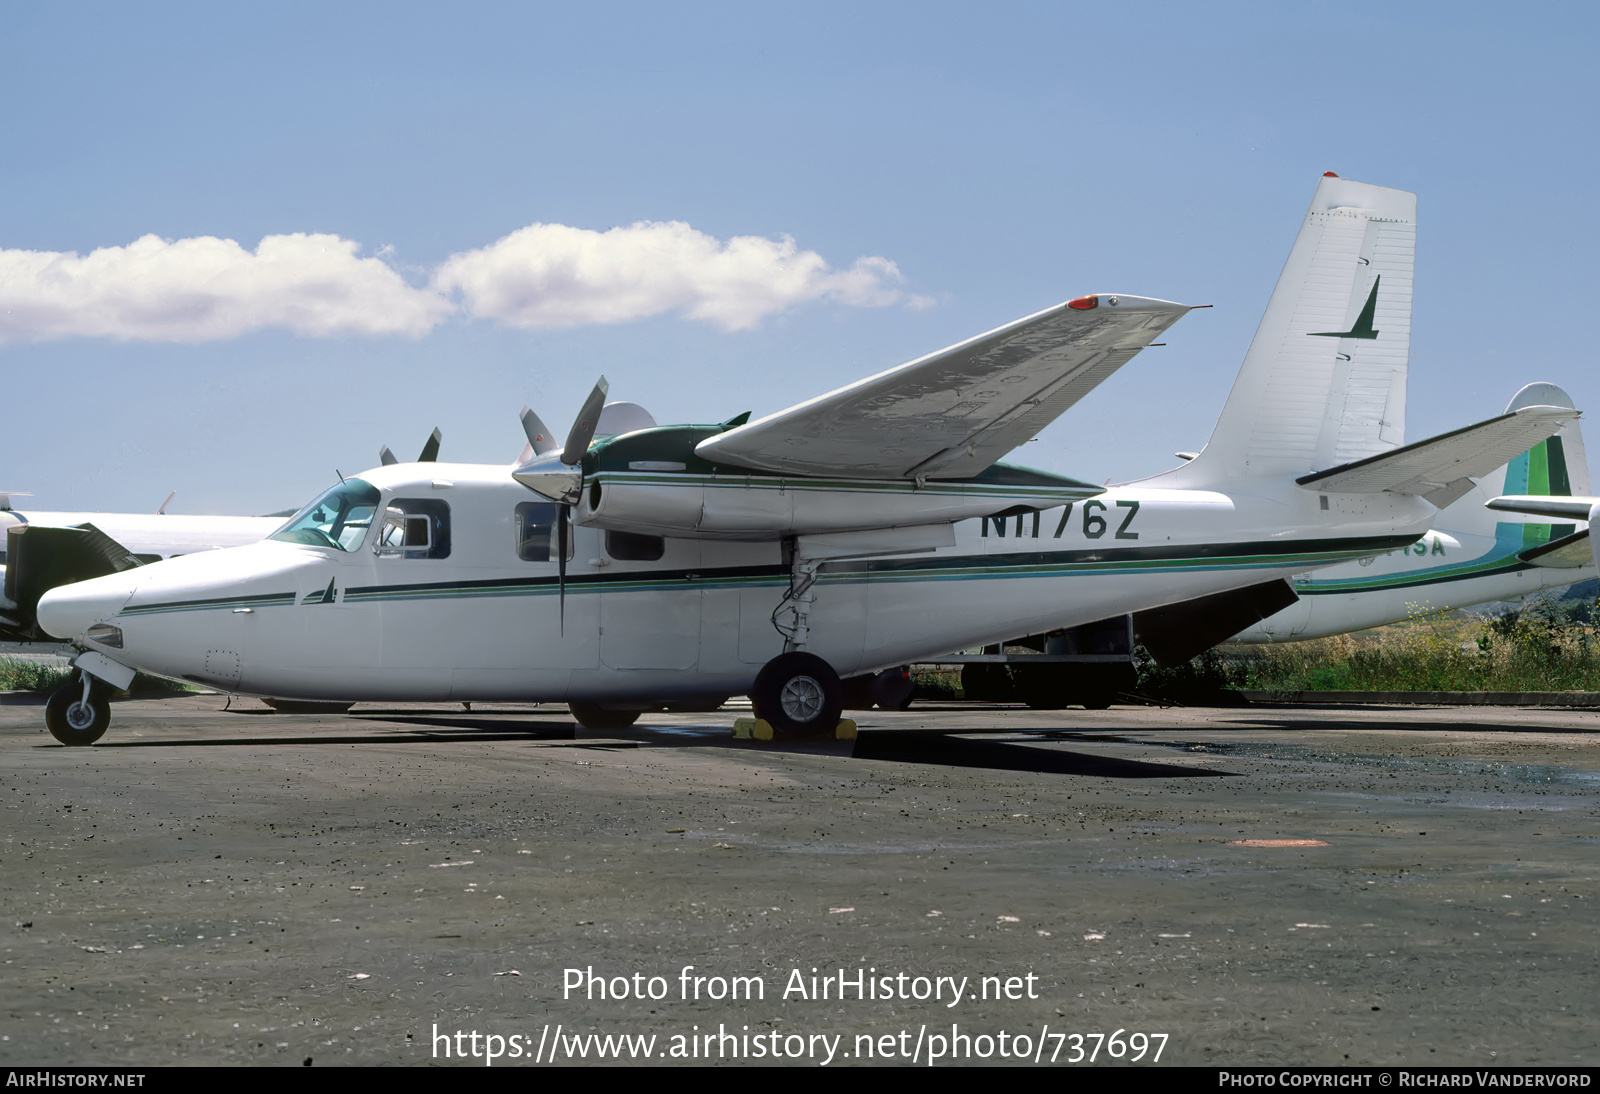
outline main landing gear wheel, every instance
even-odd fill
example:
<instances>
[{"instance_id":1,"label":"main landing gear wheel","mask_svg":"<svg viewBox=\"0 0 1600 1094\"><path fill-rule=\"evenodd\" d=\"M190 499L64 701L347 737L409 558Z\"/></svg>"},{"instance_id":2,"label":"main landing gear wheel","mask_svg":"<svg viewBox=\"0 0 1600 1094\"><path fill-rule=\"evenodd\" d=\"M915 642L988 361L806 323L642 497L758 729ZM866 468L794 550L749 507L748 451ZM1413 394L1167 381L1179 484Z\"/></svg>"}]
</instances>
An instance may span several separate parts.
<instances>
[{"instance_id":1,"label":"main landing gear wheel","mask_svg":"<svg viewBox=\"0 0 1600 1094\"><path fill-rule=\"evenodd\" d=\"M569 710L576 721L586 728L593 730L620 730L632 726L640 716L640 712L607 710L595 705L582 703L568 703Z\"/></svg>"},{"instance_id":2,"label":"main landing gear wheel","mask_svg":"<svg viewBox=\"0 0 1600 1094\"><path fill-rule=\"evenodd\" d=\"M53 737L64 745L71 747L90 746L103 735L109 723L110 715L108 697L105 687L86 675L82 681L74 681L55 691L47 702L45 710L46 725Z\"/></svg>"},{"instance_id":3,"label":"main landing gear wheel","mask_svg":"<svg viewBox=\"0 0 1600 1094\"><path fill-rule=\"evenodd\" d=\"M840 720L843 703L843 686L836 672L820 657L800 650L782 654L768 662L758 674L750 695L756 716L771 725L778 733L790 736L830 736Z\"/></svg>"}]
</instances>

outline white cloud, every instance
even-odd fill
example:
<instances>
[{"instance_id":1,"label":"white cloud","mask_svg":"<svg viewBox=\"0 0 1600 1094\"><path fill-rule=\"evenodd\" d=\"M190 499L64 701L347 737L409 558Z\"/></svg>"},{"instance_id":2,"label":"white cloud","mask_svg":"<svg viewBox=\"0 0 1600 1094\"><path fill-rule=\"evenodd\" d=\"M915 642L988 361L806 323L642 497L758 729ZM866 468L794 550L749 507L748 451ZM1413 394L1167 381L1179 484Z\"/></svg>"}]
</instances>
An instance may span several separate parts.
<instances>
[{"instance_id":1,"label":"white cloud","mask_svg":"<svg viewBox=\"0 0 1600 1094\"><path fill-rule=\"evenodd\" d=\"M357 258L358 244L330 234L296 234L266 236L253 253L228 238L199 237L168 241L149 234L127 246L101 248L87 254L0 249L0 341L87 337L139 340L205 341L229 338L266 327L282 327L307 336L424 334L454 309L434 292L413 288L379 258Z\"/></svg>"},{"instance_id":2,"label":"white cloud","mask_svg":"<svg viewBox=\"0 0 1600 1094\"><path fill-rule=\"evenodd\" d=\"M882 257L859 258L849 269L835 272L817 252L799 250L792 238L734 237L724 243L681 222L641 222L603 232L552 224L534 224L518 230L487 247L451 256L438 270L433 282L444 293L460 293L470 314L524 329L623 323L673 311L730 330L750 329L774 313L803 302L825 298L848 306L880 307L908 299L897 287L903 278L894 263Z\"/></svg>"},{"instance_id":3,"label":"white cloud","mask_svg":"<svg viewBox=\"0 0 1600 1094\"><path fill-rule=\"evenodd\" d=\"M457 311L518 328L553 328L622 323L673 312L729 330L751 329L773 314L803 302L823 299L851 307L926 306L928 300L903 293L899 268L885 257L864 257L837 271L814 251L800 251L791 238L734 237L723 243L680 222L642 222L601 232L552 224L531 224L488 246L453 255L438 267L428 288L413 287L386 261L393 249L385 246L375 257L358 257L359 244L332 234L267 235L253 252L228 239L205 236L169 241L149 234L126 246L76 253L0 249L0 342L80 337L195 342L230 338L264 328L283 328L309 337L401 335L419 338Z\"/></svg>"}]
</instances>

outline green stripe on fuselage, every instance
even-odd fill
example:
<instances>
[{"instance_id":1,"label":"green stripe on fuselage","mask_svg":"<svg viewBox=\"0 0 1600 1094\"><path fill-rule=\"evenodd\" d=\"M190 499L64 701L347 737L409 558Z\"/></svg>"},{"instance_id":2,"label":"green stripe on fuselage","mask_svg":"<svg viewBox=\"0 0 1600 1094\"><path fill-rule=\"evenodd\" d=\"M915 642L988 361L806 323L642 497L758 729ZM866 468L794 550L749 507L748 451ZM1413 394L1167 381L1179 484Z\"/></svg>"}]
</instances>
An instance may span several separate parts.
<instances>
[{"instance_id":1,"label":"green stripe on fuselage","mask_svg":"<svg viewBox=\"0 0 1600 1094\"><path fill-rule=\"evenodd\" d=\"M1273 569L1346 561L1412 542L1411 536L1303 541L1291 551L1272 541L1130 548L873 560L825 563L819 571L818 581L825 584L934 581L1005 580L1039 577ZM701 589L788 585L790 572L783 566L740 567L571 576L564 583L565 594L682 591L688 586ZM555 595L564 588L553 575L443 582L425 582L345 588L341 604ZM233 597L146 605L123 611L123 615L259 606L294 605L294 593L262 597Z\"/></svg>"}]
</instances>

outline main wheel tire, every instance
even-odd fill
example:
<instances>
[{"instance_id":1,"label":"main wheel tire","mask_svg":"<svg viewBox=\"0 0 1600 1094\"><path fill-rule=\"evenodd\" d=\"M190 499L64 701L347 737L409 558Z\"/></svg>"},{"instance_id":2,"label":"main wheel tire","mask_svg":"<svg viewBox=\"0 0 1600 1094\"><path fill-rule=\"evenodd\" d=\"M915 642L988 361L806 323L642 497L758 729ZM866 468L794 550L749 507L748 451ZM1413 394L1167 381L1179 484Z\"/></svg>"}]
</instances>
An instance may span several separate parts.
<instances>
[{"instance_id":1,"label":"main wheel tire","mask_svg":"<svg viewBox=\"0 0 1600 1094\"><path fill-rule=\"evenodd\" d=\"M88 702L84 703L82 682L74 682L66 685L54 692L47 702L45 710L46 725L53 737L67 747L82 747L91 745L103 735L109 723L110 716L108 698L104 688L96 684L91 686Z\"/></svg>"},{"instance_id":2,"label":"main wheel tire","mask_svg":"<svg viewBox=\"0 0 1600 1094\"><path fill-rule=\"evenodd\" d=\"M583 703L568 703L569 710L577 722L586 728L593 730L620 730L632 726L640 716L640 712L608 710L595 705Z\"/></svg>"},{"instance_id":3,"label":"main wheel tire","mask_svg":"<svg viewBox=\"0 0 1600 1094\"><path fill-rule=\"evenodd\" d=\"M827 662L816 655L795 650L773 658L760 671L750 694L755 714L785 736L824 736L832 734L840 719L843 705L843 686L837 674Z\"/></svg>"}]
</instances>

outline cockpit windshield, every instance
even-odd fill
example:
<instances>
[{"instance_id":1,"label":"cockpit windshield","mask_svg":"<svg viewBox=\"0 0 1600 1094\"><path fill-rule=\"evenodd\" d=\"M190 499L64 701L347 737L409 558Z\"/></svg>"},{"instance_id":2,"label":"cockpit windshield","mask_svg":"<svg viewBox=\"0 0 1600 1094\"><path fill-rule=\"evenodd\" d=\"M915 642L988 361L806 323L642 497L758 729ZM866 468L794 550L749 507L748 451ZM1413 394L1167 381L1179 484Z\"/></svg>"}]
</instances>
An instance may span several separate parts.
<instances>
[{"instance_id":1,"label":"cockpit windshield","mask_svg":"<svg viewBox=\"0 0 1600 1094\"><path fill-rule=\"evenodd\" d=\"M351 551L358 548L367 534L378 508L380 491L360 478L351 478L324 492L291 518L286 525L268 538L286 542Z\"/></svg>"}]
</instances>

